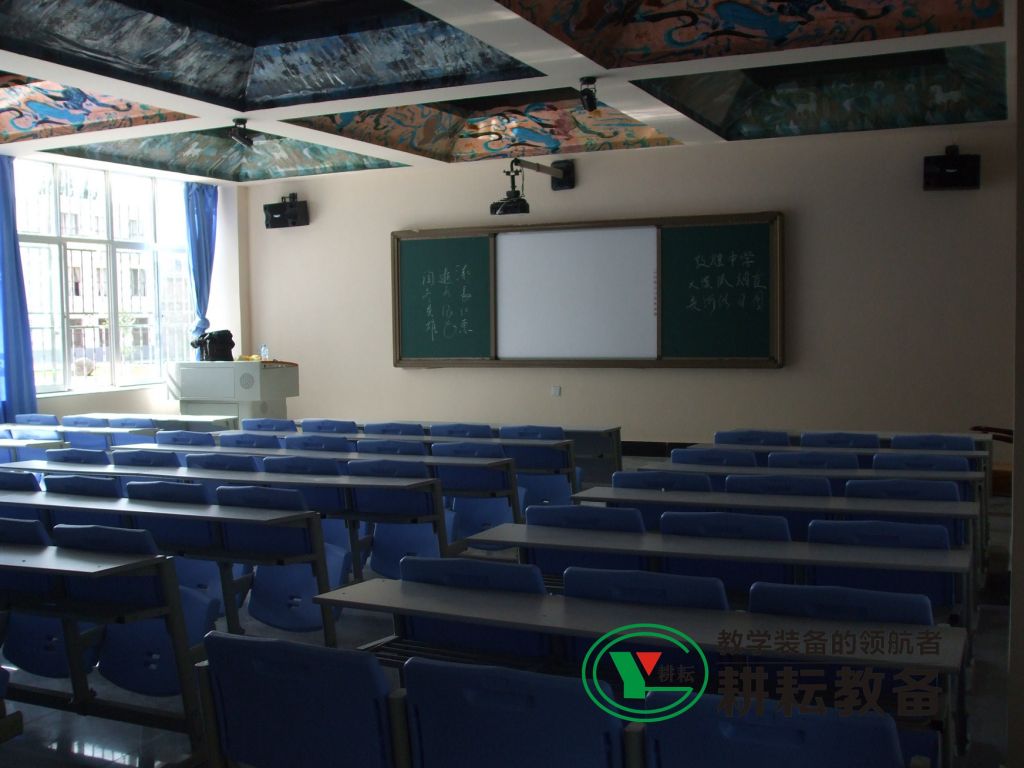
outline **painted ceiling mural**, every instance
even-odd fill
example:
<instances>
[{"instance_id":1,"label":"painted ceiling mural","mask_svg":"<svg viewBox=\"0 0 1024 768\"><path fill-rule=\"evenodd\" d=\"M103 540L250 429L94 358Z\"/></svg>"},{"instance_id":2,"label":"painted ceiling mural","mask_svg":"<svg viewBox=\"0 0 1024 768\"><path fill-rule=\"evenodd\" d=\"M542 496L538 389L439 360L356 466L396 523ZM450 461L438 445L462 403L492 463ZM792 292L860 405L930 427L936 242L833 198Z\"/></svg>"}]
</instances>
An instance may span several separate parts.
<instances>
[{"instance_id":1,"label":"painted ceiling mural","mask_svg":"<svg viewBox=\"0 0 1024 768\"><path fill-rule=\"evenodd\" d=\"M581 152L669 145L676 141L614 109L602 104L592 113L581 108L577 91L570 89L560 89L555 91L457 102L407 106L294 120L295 124L449 162L471 161L480 159Z\"/></svg>"},{"instance_id":2,"label":"painted ceiling mural","mask_svg":"<svg viewBox=\"0 0 1024 768\"><path fill-rule=\"evenodd\" d=\"M1000 43L749 70L736 70L643 81L635 83L674 108L694 118L726 139L734 140L998 120L1007 118L1006 47Z\"/></svg>"},{"instance_id":3,"label":"painted ceiling mural","mask_svg":"<svg viewBox=\"0 0 1024 768\"><path fill-rule=\"evenodd\" d=\"M836 44L999 26L1003 23L1003 0L696 0L499 0L503 5L605 67L610 68Z\"/></svg>"},{"instance_id":4,"label":"painted ceiling mural","mask_svg":"<svg viewBox=\"0 0 1024 768\"><path fill-rule=\"evenodd\" d=\"M462 31L397 0L358 4L352 0L297 3L187 2L91 0L0 0L0 48L242 110L535 76L539 73Z\"/></svg>"},{"instance_id":5,"label":"painted ceiling mural","mask_svg":"<svg viewBox=\"0 0 1024 768\"><path fill-rule=\"evenodd\" d=\"M53 151L57 153L83 158L178 172L238 182L394 167L400 164L327 147L280 137L255 134L253 147L243 147L228 138L228 128L214 130L182 133L72 147Z\"/></svg>"},{"instance_id":6,"label":"painted ceiling mural","mask_svg":"<svg viewBox=\"0 0 1024 768\"><path fill-rule=\"evenodd\" d=\"M12 73L0 72L0 144L24 140L187 119L191 116L113 97L86 92L77 88Z\"/></svg>"}]
</instances>

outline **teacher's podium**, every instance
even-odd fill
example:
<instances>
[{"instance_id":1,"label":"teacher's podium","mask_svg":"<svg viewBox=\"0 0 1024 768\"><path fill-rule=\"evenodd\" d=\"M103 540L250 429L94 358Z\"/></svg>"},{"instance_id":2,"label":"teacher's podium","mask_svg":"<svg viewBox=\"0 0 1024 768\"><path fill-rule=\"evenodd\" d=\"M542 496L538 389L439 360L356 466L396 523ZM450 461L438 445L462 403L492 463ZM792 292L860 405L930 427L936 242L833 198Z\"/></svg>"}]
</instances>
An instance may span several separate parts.
<instances>
[{"instance_id":1,"label":"teacher's podium","mask_svg":"<svg viewBox=\"0 0 1024 768\"><path fill-rule=\"evenodd\" d=\"M281 361L208 361L204 362L180 362L169 365L167 371L169 394L179 400L181 414L229 414L242 418L287 418L286 398L299 395L299 377L297 364Z\"/></svg>"}]
</instances>

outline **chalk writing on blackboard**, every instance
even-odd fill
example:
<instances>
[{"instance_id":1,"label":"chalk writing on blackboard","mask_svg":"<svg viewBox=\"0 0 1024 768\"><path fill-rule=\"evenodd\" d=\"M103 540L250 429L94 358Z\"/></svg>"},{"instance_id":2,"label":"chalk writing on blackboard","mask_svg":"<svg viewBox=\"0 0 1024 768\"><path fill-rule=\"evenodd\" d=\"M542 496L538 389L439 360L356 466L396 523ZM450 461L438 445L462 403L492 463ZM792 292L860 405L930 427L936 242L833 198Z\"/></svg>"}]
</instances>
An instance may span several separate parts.
<instances>
[{"instance_id":1,"label":"chalk writing on blackboard","mask_svg":"<svg viewBox=\"0 0 1024 768\"><path fill-rule=\"evenodd\" d=\"M435 342L442 338L448 340L475 333L471 317L470 303L474 297L469 284L472 277L472 270L470 264L458 263L452 268L444 267L438 272L431 270L424 271L421 277L421 297L425 319L424 330L430 342Z\"/></svg>"},{"instance_id":2,"label":"chalk writing on blackboard","mask_svg":"<svg viewBox=\"0 0 1024 768\"><path fill-rule=\"evenodd\" d=\"M688 294L684 308L687 312L711 314L734 311L749 311L760 312L764 310L769 287L764 273L758 265L754 252L749 250L734 251L698 254L693 257L695 272L694 278L689 280L687 286Z\"/></svg>"}]
</instances>

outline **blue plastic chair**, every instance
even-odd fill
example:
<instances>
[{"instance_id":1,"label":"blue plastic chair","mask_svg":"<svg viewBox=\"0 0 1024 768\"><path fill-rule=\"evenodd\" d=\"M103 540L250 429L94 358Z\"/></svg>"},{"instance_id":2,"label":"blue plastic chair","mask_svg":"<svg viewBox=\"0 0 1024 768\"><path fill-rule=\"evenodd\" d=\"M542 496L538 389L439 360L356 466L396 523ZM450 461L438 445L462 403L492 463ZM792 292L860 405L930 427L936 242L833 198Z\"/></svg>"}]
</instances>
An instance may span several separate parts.
<instances>
[{"instance_id":1,"label":"blue plastic chair","mask_svg":"<svg viewBox=\"0 0 1024 768\"><path fill-rule=\"evenodd\" d=\"M404 665L410 736L414 768L522 768L526 766L558 766L562 768L619 768L623 765L622 722L586 701L577 678L546 675L526 671L411 658ZM539 734L558 734L551 738L535 736Z\"/></svg>"},{"instance_id":2,"label":"blue plastic chair","mask_svg":"<svg viewBox=\"0 0 1024 768\"><path fill-rule=\"evenodd\" d=\"M551 447L537 446L504 445L505 454L515 460L517 471L530 470L563 470L568 468L568 455L566 451ZM509 439L560 440L565 439L564 429L559 426L517 425L499 426L499 437Z\"/></svg>"},{"instance_id":3,"label":"blue plastic chair","mask_svg":"<svg viewBox=\"0 0 1024 768\"><path fill-rule=\"evenodd\" d=\"M280 439L273 435L253 433L251 432L236 432L223 434L220 438L220 446L225 447L256 448L270 448L275 449L281 447Z\"/></svg>"},{"instance_id":4,"label":"blue plastic chair","mask_svg":"<svg viewBox=\"0 0 1024 768\"><path fill-rule=\"evenodd\" d=\"M176 453L172 451L138 449L134 450L118 450L111 453L112 463L116 466L168 467L180 467L180 462Z\"/></svg>"},{"instance_id":5,"label":"blue plastic chair","mask_svg":"<svg viewBox=\"0 0 1024 768\"><path fill-rule=\"evenodd\" d=\"M762 715L753 705L746 714L731 711L721 696L706 693L681 716L645 724L645 768L674 768L679 765L679 755L685 755L687 764L704 768L732 768L755 765L759 768L863 768L904 768L896 726L892 717L872 712L844 718L833 708L820 713L781 710L777 701L765 700ZM647 699L647 709L672 706L678 693L653 693Z\"/></svg>"},{"instance_id":6,"label":"blue plastic chair","mask_svg":"<svg viewBox=\"0 0 1024 768\"><path fill-rule=\"evenodd\" d=\"M769 453L767 464L768 468L794 468L816 470L838 469L847 470L859 469L861 465L857 455L850 453L837 453L822 451L802 450L800 451L782 451ZM839 496L844 495L846 479L829 477L832 495ZM814 473L825 476L829 474L826 470Z\"/></svg>"},{"instance_id":7,"label":"blue plastic chair","mask_svg":"<svg viewBox=\"0 0 1024 768\"><path fill-rule=\"evenodd\" d=\"M184 456L184 464L186 468L225 472L253 473L259 471L259 464L255 456L235 454L198 453L189 453ZM231 484L222 480L205 480L200 483L206 488L208 497L212 500L216 498L216 491L219 486ZM238 484L247 484L248 480L243 476L238 479Z\"/></svg>"},{"instance_id":8,"label":"blue plastic chair","mask_svg":"<svg viewBox=\"0 0 1024 768\"><path fill-rule=\"evenodd\" d=\"M917 549L950 549L949 531L943 526L918 523L902 523L886 521L852 521L818 520L811 523L808 530L808 542L814 542L862 546ZM890 570L846 568L818 566L809 572L813 584L841 586L884 591L927 595L934 607L950 607L956 600L955 581L951 574Z\"/></svg>"},{"instance_id":9,"label":"blue plastic chair","mask_svg":"<svg viewBox=\"0 0 1024 768\"><path fill-rule=\"evenodd\" d=\"M774 446L785 446L790 445L789 435L783 431L759 430L740 429L734 430L717 431L714 435L714 443L721 445L751 445ZM766 455L761 452L754 452L759 465L766 465Z\"/></svg>"},{"instance_id":10,"label":"blue plastic chair","mask_svg":"<svg viewBox=\"0 0 1024 768\"><path fill-rule=\"evenodd\" d=\"M924 450L972 451L976 448L974 439L966 435L922 434L904 434L893 436L890 443L892 448L901 449Z\"/></svg>"},{"instance_id":11,"label":"blue plastic chair","mask_svg":"<svg viewBox=\"0 0 1024 768\"><path fill-rule=\"evenodd\" d=\"M572 505L534 505L526 508L526 523L530 526L541 526L589 530L643 533L645 529L641 513L638 509ZM593 569L637 570L646 567L645 558L640 556L557 549L531 549L523 551L528 561L539 567L542 573L551 576L561 576L565 569L572 566Z\"/></svg>"},{"instance_id":12,"label":"blue plastic chair","mask_svg":"<svg viewBox=\"0 0 1024 768\"><path fill-rule=\"evenodd\" d=\"M117 417L109 419L108 422L110 427L119 428L155 428L155 423L152 418L129 416L127 417Z\"/></svg>"},{"instance_id":13,"label":"blue plastic chair","mask_svg":"<svg viewBox=\"0 0 1024 768\"><path fill-rule=\"evenodd\" d=\"M873 468L893 470L967 472L970 468L967 457L953 455L920 454L907 451L908 452L875 454L872 461Z\"/></svg>"},{"instance_id":14,"label":"blue plastic chair","mask_svg":"<svg viewBox=\"0 0 1024 768\"><path fill-rule=\"evenodd\" d=\"M712 487L710 478L704 474L664 471L618 471L612 474L612 487L669 491L685 491L710 492ZM661 516L667 507L661 503L652 505L635 505L641 511L646 529L654 532L659 529Z\"/></svg>"},{"instance_id":15,"label":"blue plastic chair","mask_svg":"<svg viewBox=\"0 0 1024 768\"><path fill-rule=\"evenodd\" d=\"M672 463L703 465L748 467L758 466L755 454L751 451L727 448L691 448L675 448L670 453ZM724 491L724 476L717 474L709 475L713 491Z\"/></svg>"},{"instance_id":16,"label":"blue plastic chair","mask_svg":"<svg viewBox=\"0 0 1024 768\"><path fill-rule=\"evenodd\" d=\"M41 489L34 473L20 472L0 472L0 492L16 491L37 492ZM49 522L49 517L46 511L29 505L21 506L14 506L6 505L0 508L0 517L41 521L45 528Z\"/></svg>"},{"instance_id":17,"label":"blue plastic chair","mask_svg":"<svg viewBox=\"0 0 1024 768\"><path fill-rule=\"evenodd\" d=\"M324 432L308 434L304 430L304 434L294 435L288 435L282 438L283 448L290 450L307 450L337 452L352 452L356 450L356 441Z\"/></svg>"},{"instance_id":18,"label":"blue plastic chair","mask_svg":"<svg viewBox=\"0 0 1024 768\"><path fill-rule=\"evenodd\" d=\"M835 431L826 431L824 432L806 432L801 434L800 445L804 447L819 448L832 448L839 447L871 449L880 447L880 440L878 434Z\"/></svg>"},{"instance_id":19,"label":"blue plastic chair","mask_svg":"<svg viewBox=\"0 0 1024 768\"><path fill-rule=\"evenodd\" d=\"M105 450L101 450L77 448L46 449L46 460L52 462L63 462L93 465L107 465L110 460Z\"/></svg>"},{"instance_id":20,"label":"blue plastic chair","mask_svg":"<svg viewBox=\"0 0 1024 768\"><path fill-rule=\"evenodd\" d=\"M831 483L826 477L729 475L726 479L726 492L800 496L831 496ZM805 540L807 527L810 521L820 515L812 511L787 510L777 512L787 518L791 534L795 540Z\"/></svg>"},{"instance_id":21,"label":"blue plastic chair","mask_svg":"<svg viewBox=\"0 0 1024 768\"><path fill-rule=\"evenodd\" d=\"M339 768L392 768L391 734L388 700L390 683L373 654L350 650L337 650L277 639L242 637L212 631L205 639L209 677L221 759L258 768L323 768L326 759Z\"/></svg>"},{"instance_id":22,"label":"blue plastic chair","mask_svg":"<svg viewBox=\"0 0 1024 768\"><path fill-rule=\"evenodd\" d=\"M166 445L211 446L216 444L213 434L208 432L199 432L183 430L161 430L156 432L154 440L157 444Z\"/></svg>"},{"instance_id":23,"label":"blue plastic chair","mask_svg":"<svg viewBox=\"0 0 1024 768\"><path fill-rule=\"evenodd\" d=\"M372 550L369 565L378 575L396 579L400 577L399 560L408 555L434 557L440 556L440 545L435 528L431 523L389 522L377 522L374 526ZM432 494L377 488L355 488L352 492L355 513L371 516L392 516L399 520L425 516L434 514ZM347 466L349 474L354 476L424 478L431 476L425 463L383 459L350 461Z\"/></svg>"},{"instance_id":24,"label":"blue plastic chair","mask_svg":"<svg viewBox=\"0 0 1024 768\"><path fill-rule=\"evenodd\" d=\"M324 627L321 607L313 602L313 597L321 593L309 562L285 565L257 565L254 572L248 610L252 617L270 626L293 631L310 631ZM247 552L310 553L312 545L305 529L285 529L243 524L224 525L223 533L226 548ZM238 487L218 487L217 493L218 502L223 505L283 510L306 510L302 494L290 489L242 486ZM328 543L324 543L324 554L329 586L332 590L343 584L351 567L350 553Z\"/></svg>"},{"instance_id":25,"label":"blue plastic chair","mask_svg":"<svg viewBox=\"0 0 1024 768\"><path fill-rule=\"evenodd\" d=\"M172 696L181 693L172 643L163 618L108 624L100 646L99 673L120 688L151 696ZM114 575L100 578L67 578L65 582L69 598L83 601L156 605L163 600L162 586L157 576ZM95 526L74 526L56 525L53 530L53 539L58 546L90 551L144 554L158 554L156 543L148 531ZM198 645L205 634L213 628L220 607L217 601L188 588L179 587L180 604L189 647Z\"/></svg>"},{"instance_id":26,"label":"blue plastic chair","mask_svg":"<svg viewBox=\"0 0 1024 768\"><path fill-rule=\"evenodd\" d=\"M303 433L332 433L353 434L359 432L355 421L327 419L303 419L301 425Z\"/></svg>"},{"instance_id":27,"label":"blue plastic chair","mask_svg":"<svg viewBox=\"0 0 1024 768\"><path fill-rule=\"evenodd\" d=\"M790 532L786 517L771 515L716 512L670 512L664 512L661 522L661 534L706 538L759 540L764 541L791 541ZM793 576L786 566L778 564L740 562L721 560L671 558L664 561L665 572L695 576L710 576L720 578L730 592L746 592L755 581L763 581L789 583Z\"/></svg>"},{"instance_id":28,"label":"blue plastic chair","mask_svg":"<svg viewBox=\"0 0 1024 768\"><path fill-rule=\"evenodd\" d=\"M344 474L341 463L333 459L296 456L273 457L263 458L263 468L266 473L338 476ZM318 511L323 515L336 515L345 509L344 495L340 488L320 488L308 486L296 486L282 485L276 487L292 488L300 493L305 500L307 508ZM325 538L332 543L347 549L349 545L347 536L344 532L344 525L341 525L341 538L329 537L325 528Z\"/></svg>"},{"instance_id":29,"label":"blue plastic chair","mask_svg":"<svg viewBox=\"0 0 1024 768\"><path fill-rule=\"evenodd\" d=\"M506 498L493 498L462 496L455 496L452 501L452 510L451 519L448 525L449 540L453 542L502 524L514 522L513 511ZM470 547L482 549L508 549L501 545L488 545L471 542ZM521 510L525 508L525 489L517 488Z\"/></svg>"},{"instance_id":30,"label":"blue plastic chair","mask_svg":"<svg viewBox=\"0 0 1024 768\"><path fill-rule=\"evenodd\" d=\"M356 442L356 450L361 453L367 453L391 455L415 455L422 456L427 455L426 445L423 443L410 441L378 439L361 439Z\"/></svg>"},{"instance_id":31,"label":"blue plastic chair","mask_svg":"<svg viewBox=\"0 0 1024 768\"><path fill-rule=\"evenodd\" d=\"M730 610L723 582L717 578L688 576L637 570L612 570L570 567L564 572L564 595L568 597L637 604L661 605L712 610Z\"/></svg>"},{"instance_id":32,"label":"blue plastic chair","mask_svg":"<svg viewBox=\"0 0 1024 768\"><path fill-rule=\"evenodd\" d=\"M451 437L480 438L494 438L494 431L492 427L486 424L466 423L440 423L430 425L429 432L430 436Z\"/></svg>"},{"instance_id":33,"label":"blue plastic chair","mask_svg":"<svg viewBox=\"0 0 1024 768\"><path fill-rule=\"evenodd\" d=\"M847 497L897 499L933 501L962 501L959 485L953 481L916 480L891 479L889 480L851 480L847 482L846 493ZM963 521L938 518L928 518L916 517L910 518L888 517L891 522L921 523L943 525L949 532L951 542L955 545L962 545L965 540L965 530Z\"/></svg>"},{"instance_id":34,"label":"blue plastic chair","mask_svg":"<svg viewBox=\"0 0 1024 768\"><path fill-rule=\"evenodd\" d=\"M569 478L563 474L535 474L521 473L517 475L517 485L525 490L525 505L567 505L572 503L572 489Z\"/></svg>"},{"instance_id":35,"label":"blue plastic chair","mask_svg":"<svg viewBox=\"0 0 1024 768\"><path fill-rule=\"evenodd\" d=\"M455 588L512 592L543 595L545 590L540 572L535 566L504 562L459 558L437 558L406 556L400 562L401 581L433 584ZM468 621L454 621L416 617L405 617L405 637L429 645L476 652L521 657L536 657L548 655L550 648L549 639L540 633L478 625Z\"/></svg>"},{"instance_id":36,"label":"blue plastic chair","mask_svg":"<svg viewBox=\"0 0 1024 768\"><path fill-rule=\"evenodd\" d=\"M19 424L43 426L55 426L59 424L57 417L53 414L33 413L24 413L15 415L15 423Z\"/></svg>"},{"instance_id":37,"label":"blue plastic chair","mask_svg":"<svg viewBox=\"0 0 1024 768\"><path fill-rule=\"evenodd\" d=\"M47 493L71 494L109 498L119 498L122 494L122 487L119 478L88 475L46 475L44 481ZM49 516L51 524L119 526L126 527L130 524L125 517L104 512L94 512L71 510L49 510Z\"/></svg>"},{"instance_id":38,"label":"blue plastic chair","mask_svg":"<svg viewBox=\"0 0 1024 768\"><path fill-rule=\"evenodd\" d=\"M420 424L407 422L376 422L364 424L363 431L366 435L425 435L424 427Z\"/></svg>"},{"instance_id":39,"label":"blue plastic chair","mask_svg":"<svg viewBox=\"0 0 1024 768\"><path fill-rule=\"evenodd\" d=\"M270 431L293 432L297 431L297 426L293 420L289 419L264 418L241 419L241 427L243 431Z\"/></svg>"},{"instance_id":40,"label":"blue plastic chair","mask_svg":"<svg viewBox=\"0 0 1024 768\"><path fill-rule=\"evenodd\" d=\"M897 623L930 626L934 624L931 603L925 595L894 593L834 586L792 585L758 582L751 586L748 605L749 612L842 621L868 621L876 623Z\"/></svg>"},{"instance_id":41,"label":"blue plastic chair","mask_svg":"<svg viewBox=\"0 0 1024 768\"><path fill-rule=\"evenodd\" d=\"M75 415L63 416L61 422L63 426L72 427L99 427L101 428L109 426L107 418L103 418Z\"/></svg>"},{"instance_id":42,"label":"blue plastic chair","mask_svg":"<svg viewBox=\"0 0 1024 768\"><path fill-rule=\"evenodd\" d=\"M510 488L507 473L504 468L492 469L464 466L434 466L434 472L441 484L445 499L454 513L449 532L454 541L501 523L513 522L513 511L507 496L494 498L462 495L467 493L486 494L517 492L524 499L527 492ZM433 443L431 453L437 457L490 458L506 458L502 445L474 442Z\"/></svg>"}]
</instances>

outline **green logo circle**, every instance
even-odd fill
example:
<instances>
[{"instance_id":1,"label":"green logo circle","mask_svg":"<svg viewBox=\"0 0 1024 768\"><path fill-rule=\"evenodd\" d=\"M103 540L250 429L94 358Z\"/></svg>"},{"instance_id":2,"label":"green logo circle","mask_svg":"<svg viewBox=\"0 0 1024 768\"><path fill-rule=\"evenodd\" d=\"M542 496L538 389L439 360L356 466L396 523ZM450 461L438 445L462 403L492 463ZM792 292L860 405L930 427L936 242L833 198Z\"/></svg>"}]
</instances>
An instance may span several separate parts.
<instances>
[{"instance_id":1,"label":"green logo circle","mask_svg":"<svg viewBox=\"0 0 1024 768\"><path fill-rule=\"evenodd\" d=\"M689 710L705 692L710 674L707 660L700 646L684 633L673 628L658 624L632 624L616 628L602 636L590 646L583 660L581 677L586 694L598 708L620 719L636 722L657 722L673 718ZM664 686L648 684L639 663L632 653L612 650L621 644L644 639L657 641L659 645L669 645L693 657L695 664L698 660L703 673L700 687L696 690L691 686ZM648 709L630 706L610 695L602 685L597 673L601 661L610 654L623 683L623 698L643 699L647 693L660 691L679 693L676 699L666 706ZM654 670L648 669L648 675Z\"/></svg>"}]
</instances>

